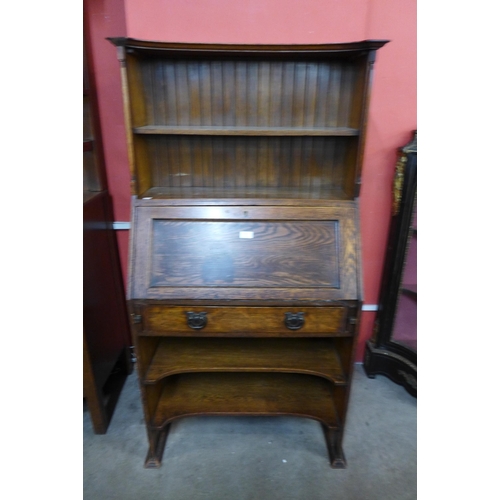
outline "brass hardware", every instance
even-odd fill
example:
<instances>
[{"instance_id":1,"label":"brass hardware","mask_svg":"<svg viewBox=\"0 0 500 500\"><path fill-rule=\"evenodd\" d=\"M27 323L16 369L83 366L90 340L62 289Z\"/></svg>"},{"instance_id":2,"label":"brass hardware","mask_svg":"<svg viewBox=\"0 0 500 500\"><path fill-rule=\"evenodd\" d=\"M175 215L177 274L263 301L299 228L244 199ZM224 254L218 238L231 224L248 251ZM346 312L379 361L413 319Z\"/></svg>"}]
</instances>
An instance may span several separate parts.
<instances>
[{"instance_id":1,"label":"brass hardware","mask_svg":"<svg viewBox=\"0 0 500 500\"><path fill-rule=\"evenodd\" d=\"M284 322L286 327L291 330L297 330L303 327L305 322L304 313L302 312L294 313L289 312L285 313L285 318Z\"/></svg>"},{"instance_id":2,"label":"brass hardware","mask_svg":"<svg viewBox=\"0 0 500 500\"><path fill-rule=\"evenodd\" d=\"M414 134L411 142L399 150L399 156L397 161L393 187L393 206L392 211L393 215L397 215L399 211L403 188L404 180L404 173L408 157L407 155L411 153L417 153L417 132L415 129Z\"/></svg>"},{"instance_id":3,"label":"brass hardware","mask_svg":"<svg viewBox=\"0 0 500 500\"><path fill-rule=\"evenodd\" d=\"M197 312L186 312L188 326L193 329L198 330L202 329L206 326L207 322L207 313L205 312L195 313Z\"/></svg>"},{"instance_id":4,"label":"brass hardware","mask_svg":"<svg viewBox=\"0 0 500 500\"><path fill-rule=\"evenodd\" d=\"M396 165L396 169L393 186L393 206L392 211L393 215L397 215L399 213L399 209L402 196L403 185L404 181L404 172L407 160L406 155L401 154L398 160Z\"/></svg>"}]
</instances>

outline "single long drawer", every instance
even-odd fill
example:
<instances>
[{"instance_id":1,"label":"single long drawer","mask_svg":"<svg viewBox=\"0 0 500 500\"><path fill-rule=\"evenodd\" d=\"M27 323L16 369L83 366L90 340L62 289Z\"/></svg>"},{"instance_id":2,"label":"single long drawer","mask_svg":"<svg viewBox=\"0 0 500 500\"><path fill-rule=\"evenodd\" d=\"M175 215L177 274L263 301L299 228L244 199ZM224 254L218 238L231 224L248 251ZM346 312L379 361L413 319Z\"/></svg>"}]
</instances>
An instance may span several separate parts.
<instances>
[{"instance_id":1,"label":"single long drawer","mask_svg":"<svg viewBox=\"0 0 500 500\"><path fill-rule=\"evenodd\" d=\"M142 324L142 330L154 335L162 335L166 334L175 335L232 335L236 336L248 334L259 336L277 335L290 336L306 334L347 334L346 326L347 308L343 307L215 307L185 307L157 305L144 307L141 320Z\"/></svg>"}]
</instances>

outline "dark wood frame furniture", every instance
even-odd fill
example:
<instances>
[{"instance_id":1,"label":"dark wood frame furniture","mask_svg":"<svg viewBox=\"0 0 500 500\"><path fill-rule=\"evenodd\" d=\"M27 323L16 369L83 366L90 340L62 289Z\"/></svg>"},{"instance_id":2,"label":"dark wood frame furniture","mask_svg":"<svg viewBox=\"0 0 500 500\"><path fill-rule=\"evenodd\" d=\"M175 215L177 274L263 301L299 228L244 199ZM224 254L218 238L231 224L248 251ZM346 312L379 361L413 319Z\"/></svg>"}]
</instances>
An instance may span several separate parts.
<instances>
[{"instance_id":1,"label":"dark wood frame furniture","mask_svg":"<svg viewBox=\"0 0 500 500\"><path fill-rule=\"evenodd\" d=\"M114 38L121 67L133 197L128 306L132 324L149 447L145 467L159 467L171 421L191 415L298 415L318 420L323 425L332 468L346 467L342 444L362 300L357 198L359 193L370 85L375 53L386 41L320 45L219 45L170 43Z\"/></svg>"},{"instance_id":2,"label":"dark wood frame furniture","mask_svg":"<svg viewBox=\"0 0 500 500\"><path fill-rule=\"evenodd\" d=\"M133 367L130 348L130 330L126 306L124 289L113 222L111 198L108 191L100 129L98 108L87 18L84 14L84 25L83 140L83 390L85 402L89 410L95 434L102 434L106 433L124 382Z\"/></svg>"},{"instance_id":3,"label":"dark wood frame furniture","mask_svg":"<svg viewBox=\"0 0 500 500\"><path fill-rule=\"evenodd\" d=\"M413 139L405 146L399 149L393 188L393 209L380 294L379 305L372 338L366 343L364 366L367 375L371 378L378 374L385 375L398 384L402 385L413 396L417 397L417 362L416 339L403 339L398 329L406 325L397 325L398 315L406 312L408 317L414 324L408 326L416 327L417 291L416 276L416 240L417 234L416 217L417 167L417 134L415 130ZM405 273L411 264L414 270L410 280ZM409 263L408 258L415 260ZM409 309L403 312L403 308Z\"/></svg>"}]
</instances>

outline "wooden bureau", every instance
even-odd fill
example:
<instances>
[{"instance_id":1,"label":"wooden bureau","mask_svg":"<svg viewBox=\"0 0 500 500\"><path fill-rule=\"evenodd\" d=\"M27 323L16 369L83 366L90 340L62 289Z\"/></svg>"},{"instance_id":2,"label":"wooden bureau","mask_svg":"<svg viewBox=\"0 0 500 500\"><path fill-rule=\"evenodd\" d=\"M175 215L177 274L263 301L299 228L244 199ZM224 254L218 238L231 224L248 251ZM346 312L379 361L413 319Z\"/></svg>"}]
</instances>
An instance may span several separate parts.
<instances>
[{"instance_id":1,"label":"wooden bureau","mask_svg":"<svg viewBox=\"0 0 500 500\"><path fill-rule=\"evenodd\" d=\"M315 419L323 424L332 468L346 467L342 444L362 300L362 280L358 220L358 200L369 91L375 53L387 41L368 41L344 44L285 46L179 44L114 38L121 66L131 170L132 212L128 298L149 446L146 467L159 467L171 421L193 415L293 415Z\"/></svg>"}]
</instances>

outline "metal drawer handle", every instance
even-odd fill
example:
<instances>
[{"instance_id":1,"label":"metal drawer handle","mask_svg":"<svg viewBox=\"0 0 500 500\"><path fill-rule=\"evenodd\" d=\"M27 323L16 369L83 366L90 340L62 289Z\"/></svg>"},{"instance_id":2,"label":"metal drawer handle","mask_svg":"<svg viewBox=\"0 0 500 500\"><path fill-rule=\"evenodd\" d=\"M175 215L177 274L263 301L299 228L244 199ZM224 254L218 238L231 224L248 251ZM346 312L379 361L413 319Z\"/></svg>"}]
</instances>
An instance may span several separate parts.
<instances>
[{"instance_id":1,"label":"metal drawer handle","mask_svg":"<svg viewBox=\"0 0 500 500\"><path fill-rule=\"evenodd\" d=\"M207 322L207 313L205 312L195 313L197 312L186 312L188 326L193 329L198 330L202 329L206 326Z\"/></svg>"},{"instance_id":2,"label":"metal drawer handle","mask_svg":"<svg viewBox=\"0 0 500 500\"><path fill-rule=\"evenodd\" d=\"M284 322L286 327L291 330L297 330L303 327L305 323L304 313L302 312L294 313L289 312L285 313L285 318Z\"/></svg>"}]
</instances>

